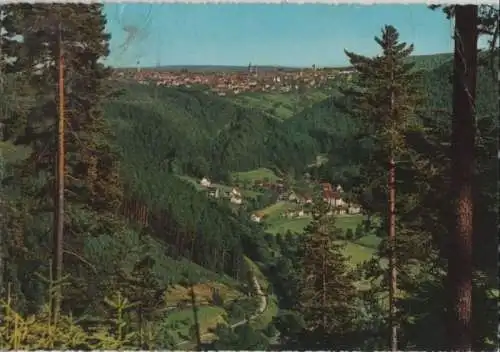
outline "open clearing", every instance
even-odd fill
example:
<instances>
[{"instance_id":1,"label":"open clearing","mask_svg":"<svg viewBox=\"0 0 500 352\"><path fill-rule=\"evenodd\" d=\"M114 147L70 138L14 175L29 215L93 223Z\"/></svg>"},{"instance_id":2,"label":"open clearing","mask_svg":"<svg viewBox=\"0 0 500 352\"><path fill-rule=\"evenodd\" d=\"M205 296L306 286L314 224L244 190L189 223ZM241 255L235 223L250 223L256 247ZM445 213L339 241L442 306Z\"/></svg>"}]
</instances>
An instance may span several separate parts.
<instances>
[{"instance_id":1,"label":"open clearing","mask_svg":"<svg viewBox=\"0 0 500 352\"><path fill-rule=\"evenodd\" d=\"M198 284L194 285L195 298L197 303L201 305L209 304L212 302L214 290L217 290L224 301L232 301L243 294L235 288L230 287L224 284L216 282L211 282L209 283ZM191 304L191 288L179 285L175 285L167 290L166 301L168 307L175 306L180 303Z\"/></svg>"},{"instance_id":2,"label":"open clearing","mask_svg":"<svg viewBox=\"0 0 500 352\"><path fill-rule=\"evenodd\" d=\"M244 182L253 182L257 180L263 180L267 178L269 182L276 182L279 178L272 170L265 168L260 168L252 170L243 172L236 172L232 173L232 178L234 181L238 180Z\"/></svg>"},{"instance_id":3,"label":"open clearing","mask_svg":"<svg viewBox=\"0 0 500 352\"><path fill-rule=\"evenodd\" d=\"M356 240L355 243L368 248L377 249L379 244L380 244L381 239L375 235L371 234L370 235L364 236Z\"/></svg>"},{"instance_id":4,"label":"open clearing","mask_svg":"<svg viewBox=\"0 0 500 352\"><path fill-rule=\"evenodd\" d=\"M342 241L346 245L344 250L344 254L349 257L349 262L353 265L357 265L369 260L372 258L375 252L375 249L367 247L348 241Z\"/></svg>"},{"instance_id":5,"label":"open clearing","mask_svg":"<svg viewBox=\"0 0 500 352\"><path fill-rule=\"evenodd\" d=\"M265 231L272 234L280 233L284 234L288 231L295 233L302 233L304 229L311 221L311 217L307 216L289 219L290 218L283 218L276 215L276 209L272 218L269 214L269 221L265 222L268 226ZM336 221L336 226L344 230L350 229L355 230L357 225L362 223L364 216L360 214L353 215L337 215L335 219ZM286 208L283 205L280 207Z\"/></svg>"}]
</instances>

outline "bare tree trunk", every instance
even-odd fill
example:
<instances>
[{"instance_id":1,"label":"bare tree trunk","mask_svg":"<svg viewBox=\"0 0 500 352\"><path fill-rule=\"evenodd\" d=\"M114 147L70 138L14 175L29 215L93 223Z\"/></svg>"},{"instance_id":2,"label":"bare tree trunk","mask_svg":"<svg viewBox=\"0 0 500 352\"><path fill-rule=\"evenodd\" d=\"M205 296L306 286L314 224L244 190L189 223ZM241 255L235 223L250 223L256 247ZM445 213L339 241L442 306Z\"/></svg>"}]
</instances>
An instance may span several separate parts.
<instances>
[{"instance_id":1,"label":"bare tree trunk","mask_svg":"<svg viewBox=\"0 0 500 352\"><path fill-rule=\"evenodd\" d=\"M389 280L390 284L389 291L389 313L390 335L390 341L391 351L398 351L398 337L396 311L397 274L396 261L396 177L394 150L394 145L391 145L390 155L388 169L388 227L389 253ZM391 71L391 85L390 112L391 121L394 121L395 107L394 76L394 66Z\"/></svg>"},{"instance_id":2,"label":"bare tree trunk","mask_svg":"<svg viewBox=\"0 0 500 352\"><path fill-rule=\"evenodd\" d=\"M477 67L478 9L477 5L469 5L461 6L457 5L455 15L454 81L453 90L453 110L451 152L451 188L454 205L454 215L450 230L450 239L448 253L449 314L448 329L449 346L451 350L470 351L472 347L471 315L472 309L472 245L473 223L473 205L472 188L474 168L475 110L476 79Z\"/></svg>"},{"instance_id":3,"label":"bare tree trunk","mask_svg":"<svg viewBox=\"0 0 500 352\"><path fill-rule=\"evenodd\" d=\"M201 352L201 338L200 327L199 323L198 310L194 288L194 284L195 283L191 282L191 299L193 312L194 322L196 340L197 346L196 350Z\"/></svg>"},{"instance_id":4,"label":"bare tree trunk","mask_svg":"<svg viewBox=\"0 0 500 352\"><path fill-rule=\"evenodd\" d=\"M389 311L390 339L391 351L398 351L398 346L397 325L396 318L396 301L395 297L397 288L396 250L395 248L396 236L396 223L395 204L396 200L395 169L395 162L392 156L389 161L388 180L388 189L389 193L388 202L388 229L389 251Z\"/></svg>"},{"instance_id":5,"label":"bare tree trunk","mask_svg":"<svg viewBox=\"0 0 500 352\"><path fill-rule=\"evenodd\" d=\"M56 170L56 187L55 202L53 252L54 259L53 262L53 278L55 282L55 290L53 298L52 310L54 322L58 321L62 298L62 290L61 285L63 261L63 242L64 220L64 188L65 166L64 131L64 77L63 72L64 68L62 47L61 26L59 26L58 42L59 52L58 64L59 74L58 88L59 98L58 139Z\"/></svg>"},{"instance_id":6,"label":"bare tree trunk","mask_svg":"<svg viewBox=\"0 0 500 352\"><path fill-rule=\"evenodd\" d=\"M327 312L327 278L328 272L327 274L326 251L329 249L323 248L322 268L322 306L324 307L323 318L323 324L322 328L323 328L325 332L327 328L327 317L328 319Z\"/></svg>"},{"instance_id":7,"label":"bare tree trunk","mask_svg":"<svg viewBox=\"0 0 500 352\"><path fill-rule=\"evenodd\" d=\"M5 224L4 214L5 208L5 201L3 198L3 187L1 183L4 177L4 163L2 150L0 148L0 297L2 297L4 288L4 281L3 283L4 275L4 255L5 251L4 244L6 242L4 236ZM4 89L3 54L2 50L3 46L3 38L0 32L0 96L4 93ZM3 24L4 16L4 12L2 8L0 8L0 31ZM4 127L2 122L0 122L0 143L3 141L3 129ZM4 118L4 112L3 107L0 111L0 121Z\"/></svg>"}]
</instances>

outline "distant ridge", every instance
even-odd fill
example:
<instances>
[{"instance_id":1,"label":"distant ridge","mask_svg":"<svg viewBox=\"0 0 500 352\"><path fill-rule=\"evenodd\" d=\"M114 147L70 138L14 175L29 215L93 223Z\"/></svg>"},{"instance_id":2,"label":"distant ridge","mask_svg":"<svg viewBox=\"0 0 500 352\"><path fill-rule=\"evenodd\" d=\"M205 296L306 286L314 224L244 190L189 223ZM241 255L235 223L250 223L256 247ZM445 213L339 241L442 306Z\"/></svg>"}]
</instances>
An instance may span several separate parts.
<instances>
[{"instance_id":1,"label":"distant ridge","mask_svg":"<svg viewBox=\"0 0 500 352\"><path fill-rule=\"evenodd\" d=\"M248 66L215 65L166 65L168 66L144 67L140 67L141 71L177 71L186 70L190 72L244 72L248 71ZM279 70L282 71L296 71L305 68L303 67L294 67L272 66L251 66L256 67L258 71L262 71L266 72ZM138 68L130 67L125 67L123 68L114 68L115 70L120 71L136 70Z\"/></svg>"},{"instance_id":2,"label":"distant ridge","mask_svg":"<svg viewBox=\"0 0 500 352\"><path fill-rule=\"evenodd\" d=\"M166 65L162 66L140 67L141 71L171 71L173 72L185 70L189 72L244 72L248 71L248 66L228 65ZM444 62L452 59L452 53L438 53L434 54L416 55L411 57L411 61L415 62L418 69L420 65L426 66L427 61L431 61L444 63ZM262 72L277 71L284 71L288 72L311 68L313 66L301 67L296 67L273 65L264 65L262 66L256 65L257 70ZM320 66L319 69L323 68L336 69L347 69L352 68L349 66ZM136 67L118 67L113 70L120 71L138 70Z\"/></svg>"}]
</instances>

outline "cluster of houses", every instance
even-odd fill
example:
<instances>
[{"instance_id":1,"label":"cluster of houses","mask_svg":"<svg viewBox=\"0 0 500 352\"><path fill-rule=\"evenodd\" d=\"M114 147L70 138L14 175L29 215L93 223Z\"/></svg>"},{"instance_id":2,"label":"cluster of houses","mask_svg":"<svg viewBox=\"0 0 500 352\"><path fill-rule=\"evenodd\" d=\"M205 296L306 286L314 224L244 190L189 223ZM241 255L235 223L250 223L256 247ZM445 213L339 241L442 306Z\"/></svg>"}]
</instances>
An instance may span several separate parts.
<instances>
[{"instance_id":1,"label":"cluster of houses","mask_svg":"<svg viewBox=\"0 0 500 352\"><path fill-rule=\"evenodd\" d=\"M339 185L334 187L329 183L320 183L321 187L323 200L331 206L331 209L327 215L340 214L358 214L362 211L359 206L343 199L343 188ZM268 183L267 188L275 188L283 191L278 197L278 201L285 201L296 204L295 209L291 209L284 212L280 216L286 218L298 218L310 216L310 206L313 202L312 196L297 193L292 190L286 192L282 183L277 183L271 187L272 183ZM215 185L206 177L200 179L200 186L205 189L209 197L227 199L233 204L240 205L244 201L240 190L236 187L228 189ZM265 219L266 215L261 212L256 212L251 215L251 221L260 223Z\"/></svg>"},{"instance_id":2,"label":"cluster of houses","mask_svg":"<svg viewBox=\"0 0 500 352\"><path fill-rule=\"evenodd\" d=\"M243 201L242 195L238 188L235 187L228 191L223 190L222 188L212 184L208 178L205 177L200 180L200 186L206 189L208 196L217 199L222 198L229 199L230 202L234 204L241 205Z\"/></svg>"},{"instance_id":3,"label":"cluster of houses","mask_svg":"<svg viewBox=\"0 0 500 352\"><path fill-rule=\"evenodd\" d=\"M277 68L274 70L265 70L259 71L257 67L250 65L248 71L226 72L189 72L188 70L174 71L168 71L151 69L122 71L118 71L114 72L114 76L119 79L131 79L142 84L146 84L153 83L157 85L190 87L196 85L206 86L219 95L234 94L238 94L251 91L256 92L274 91L281 92L288 92L305 88L311 88L325 86L330 81L335 79L339 76L352 76L353 70L341 70L333 68L329 68L317 69L314 65L312 69L301 69L284 71Z\"/></svg>"},{"instance_id":4,"label":"cluster of houses","mask_svg":"<svg viewBox=\"0 0 500 352\"><path fill-rule=\"evenodd\" d=\"M281 193L278 197L278 201L287 201L292 202L298 204L312 204L313 201L311 196L303 194L298 193L292 190L289 190L291 191Z\"/></svg>"},{"instance_id":5,"label":"cluster of houses","mask_svg":"<svg viewBox=\"0 0 500 352\"><path fill-rule=\"evenodd\" d=\"M342 195L343 191L342 187L338 185L334 187L329 183L321 183L323 201L327 202L331 207L331 210L326 215L343 214L358 214L362 211L360 207L343 199ZM281 217L290 219L308 217L311 215L311 208L307 206L314 202L310 196L298 194L292 190L290 192L281 194L278 200L294 203L297 205L294 209L290 209L280 214ZM261 212L256 212L251 215L251 220L259 223L265 220L265 214Z\"/></svg>"},{"instance_id":6,"label":"cluster of houses","mask_svg":"<svg viewBox=\"0 0 500 352\"><path fill-rule=\"evenodd\" d=\"M322 191L323 201L327 202L332 208L332 213L341 214L358 214L361 212L361 208L359 206L349 202L347 202L342 198L343 188L338 184L335 188L329 183L321 183Z\"/></svg>"}]
</instances>

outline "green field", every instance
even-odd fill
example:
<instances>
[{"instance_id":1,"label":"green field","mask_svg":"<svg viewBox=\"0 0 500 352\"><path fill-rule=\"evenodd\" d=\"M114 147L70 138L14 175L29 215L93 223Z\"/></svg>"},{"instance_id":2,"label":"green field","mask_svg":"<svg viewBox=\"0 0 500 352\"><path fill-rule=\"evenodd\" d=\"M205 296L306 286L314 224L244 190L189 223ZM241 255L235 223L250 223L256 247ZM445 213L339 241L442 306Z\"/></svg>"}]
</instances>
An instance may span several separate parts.
<instances>
[{"instance_id":1,"label":"green field","mask_svg":"<svg viewBox=\"0 0 500 352\"><path fill-rule=\"evenodd\" d=\"M354 242L362 246L374 249L377 249L381 239L375 235L371 234L371 235L364 236Z\"/></svg>"},{"instance_id":2,"label":"green field","mask_svg":"<svg viewBox=\"0 0 500 352\"><path fill-rule=\"evenodd\" d=\"M282 218L276 215L277 211L272 209L271 213L273 216L269 215L270 217L268 222L266 222L268 225L266 232L273 234L281 233L283 234L289 231L297 233L302 233L304 229L311 221L311 217L308 216L300 218L294 218L290 219L286 218ZM340 215L336 216L336 226L340 228L345 231L350 228L354 231L357 225L363 221L363 215L357 214L355 215ZM284 208L286 206L280 205Z\"/></svg>"},{"instance_id":3,"label":"green field","mask_svg":"<svg viewBox=\"0 0 500 352\"><path fill-rule=\"evenodd\" d=\"M266 216L266 223L271 224L272 224L277 221L281 220L280 215L289 210L293 209L297 207L298 206L294 204L286 201L280 201L258 211Z\"/></svg>"},{"instance_id":4,"label":"green field","mask_svg":"<svg viewBox=\"0 0 500 352\"><path fill-rule=\"evenodd\" d=\"M244 172L236 172L232 173L232 177L234 181L238 180L244 182L253 182L257 180L263 180L266 178L271 182L276 182L279 178L272 170L265 168L261 168L257 169Z\"/></svg>"},{"instance_id":5,"label":"green field","mask_svg":"<svg viewBox=\"0 0 500 352\"><path fill-rule=\"evenodd\" d=\"M347 241L342 241L346 246L344 250L344 254L349 257L349 262L353 265L357 265L362 263L372 258L375 252L375 249L363 246L356 243L351 242Z\"/></svg>"},{"instance_id":6,"label":"green field","mask_svg":"<svg viewBox=\"0 0 500 352\"><path fill-rule=\"evenodd\" d=\"M293 233L302 233L305 227L310 223L311 219L310 217L305 217L301 218L293 218L295 219L280 218L276 219L276 221L269 223L267 229L266 227L266 232L273 234L277 234L279 233L284 234L288 231L291 231Z\"/></svg>"},{"instance_id":7,"label":"green field","mask_svg":"<svg viewBox=\"0 0 500 352\"><path fill-rule=\"evenodd\" d=\"M354 231L359 224L361 224L364 219L364 216L360 214L355 214L351 215L347 214L345 215L340 215L335 218L336 222L336 226L344 230L351 229Z\"/></svg>"}]
</instances>

